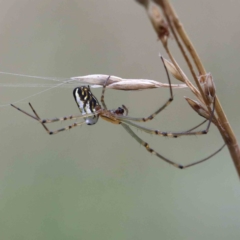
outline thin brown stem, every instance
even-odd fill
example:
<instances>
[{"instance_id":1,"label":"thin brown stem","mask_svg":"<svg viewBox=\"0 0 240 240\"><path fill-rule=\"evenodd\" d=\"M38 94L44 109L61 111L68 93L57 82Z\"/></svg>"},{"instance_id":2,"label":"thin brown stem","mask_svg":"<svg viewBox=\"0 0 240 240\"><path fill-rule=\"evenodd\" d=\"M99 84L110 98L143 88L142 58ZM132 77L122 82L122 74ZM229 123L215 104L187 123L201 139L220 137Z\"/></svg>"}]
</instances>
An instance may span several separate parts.
<instances>
[{"instance_id":1,"label":"thin brown stem","mask_svg":"<svg viewBox=\"0 0 240 240\"><path fill-rule=\"evenodd\" d=\"M154 6L152 7L149 0L136 0L144 6L155 30L173 64L185 82L191 90L196 96L205 106L210 114L211 110L211 103L205 93L201 86L197 76L200 75L206 75L206 71L204 66L195 48L187 34L174 9L169 0L153 0L162 10L167 23L168 24L164 23L164 19L156 8L158 7ZM213 121L219 130L222 136L224 141L227 145L232 158L239 177L240 177L240 149L233 131L227 118L223 110L218 97L214 94L215 100L215 114L217 114L213 116ZM192 84L176 62L169 48L167 43L169 35L169 31L168 28L170 28L176 42L189 68L196 85L196 87ZM189 56L196 67L198 73L196 73L192 64L189 58ZM185 51L185 47L189 54Z\"/></svg>"},{"instance_id":2,"label":"thin brown stem","mask_svg":"<svg viewBox=\"0 0 240 240\"><path fill-rule=\"evenodd\" d=\"M234 164L240 178L240 149L235 136L228 120L223 110L219 100L217 96L216 97L216 112L218 116L218 120L220 124L218 128L223 138L227 145L233 160ZM164 0L164 10L166 14L168 10L168 15L170 15L174 24L174 26L180 37L190 54L198 70L200 75L205 75L206 71L195 48L187 34L175 11L174 11L173 7L168 0ZM198 87L198 88L201 92L201 87L199 86ZM196 81L196 84L199 85L198 81Z\"/></svg>"}]
</instances>

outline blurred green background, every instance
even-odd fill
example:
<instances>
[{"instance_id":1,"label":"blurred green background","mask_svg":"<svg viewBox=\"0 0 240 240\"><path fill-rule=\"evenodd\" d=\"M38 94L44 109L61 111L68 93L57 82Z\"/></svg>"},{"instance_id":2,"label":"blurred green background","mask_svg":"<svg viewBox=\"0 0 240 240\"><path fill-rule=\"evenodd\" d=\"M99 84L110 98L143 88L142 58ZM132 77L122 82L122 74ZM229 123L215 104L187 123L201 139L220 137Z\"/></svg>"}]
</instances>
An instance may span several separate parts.
<instances>
[{"instance_id":1,"label":"blurred green background","mask_svg":"<svg viewBox=\"0 0 240 240\"><path fill-rule=\"evenodd\" d=\"M0 108L1 119L0 130L0 239L12 240L81 239L164 239L168 240L207 239L240 239L240 184L227 148L209 161L186 170L181 171L152 156L131 137L123 128L101 120L94 126L84 126L53 136L47 135L41 125L10 107ZM142 7L131 0L42 0L36 1L0 0L0 70L10 72L44 76L67 77L98 73L115 75L127 78L144 78L167 82L166 76L158 54L166 55L153 30ZM240 45L239 12L240 4L239 0L223 1L192 0L180 1L174 0L173 3L207 70L212 73L217 87L217 93L238 139L240 135L239 95L240 91L239 74ZM176 139L169 139L148 135L139 131L135 131L154 148L162 154L182 164L190 163L210 154L221 146L223 141L214 125L207 136L187 137ZM169 96L168 89L156 89L147 91L125 92L106 90L106 101L109 108L115 108L124 104L130 109L130 116L145 117L158 108ZM202 119L189 108L183 96L193 97L189 90L174 90L175 101L152 122L145 125L165 131L180 131L198 124ZM57 88L29 100L37 110L40 116L49 118L79 113L72 95L72 89ZM42 90L35 88L0 88L0 104L12 102ZM0 82L17 83L29 82L29 79L0 75ZM177 60L185 70L186 66L173 43L170 43ZM30 111L27 102L16 104L25 110ZM93 93L100 98L101 89L94 89ZM53 130L66 124L49 125Z\"/></svg>"}]
</instances>

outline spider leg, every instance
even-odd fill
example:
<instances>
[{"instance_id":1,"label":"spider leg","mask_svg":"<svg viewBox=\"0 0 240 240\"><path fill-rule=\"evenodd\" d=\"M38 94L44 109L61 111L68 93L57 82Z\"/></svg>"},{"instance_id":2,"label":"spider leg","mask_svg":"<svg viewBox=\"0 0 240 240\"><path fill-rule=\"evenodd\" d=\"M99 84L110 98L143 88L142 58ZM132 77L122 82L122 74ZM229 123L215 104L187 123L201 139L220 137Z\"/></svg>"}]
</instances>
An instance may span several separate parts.
<instances>
[{"instance_id":1,"label":"spider leg","mask_svg":"<svg viewBox=\"0 0 240 240\"><path fill-rule=\"evenodd\" d=\"M131 117L130 117L126 115L124 116L122 116L118 115L117 118L122 121L124 122L128 121L126 122L133 121L136 119ZM205 119L204 121L197 125L183 132L190 132L195 129L199 127L208 121L208 119Z\"/></svg>"},{"instance_id":2,"label":"spider leg","mask_svg":"<svg viewBox=\"0 0 240 240\"><path fill-rule=\"evenodd\" d=\"M139 118L138 121L136 117L135 120L136 121L144 122L152 120L153 118L163 110L172 102L174 98L173 97L173 93L172 89L171 84L170 76L164 61L162 56L160 57L163 63L165 71L166 71L166 74L168 79L170 95L169 99L165 102L166 103L162 105L164 106L162 106L156 111L152 114L146 118Z\"/></svg>"},{"instance_id":3,"label":"spider leg","mask_svg":"<svg viewBox=\"0 0 240 240\"><path fill-rule=\"evenodd\" d=\"M87 114L81 115L72 115L64 117L49 119L41 119L36 116L34 116L23 110L19 108L12 104L11 105L11 106L23 113L36 120L39 121L39 122L44 124L45 123L50 123L60 121L72 120L73 119L85 118L87 117L96 115L99 112ZM33 109L33 108L31 105L30 107Z\"/></svg>"},{"instance_id":4,"label":"spider leg","mask_svg":"<svg viewBox=\"0 0 240 240\"><path fill-rule=\"evenodd\" d=\"M186 131L187 132L165 132L144 127L135 123L125 120L121 120L121 122L126 124L137 128L147 133L162 136L167 137L171 137L176 138L180 136L191 135L200 135L208 133L206 131L206 130L190 132Z\"/></svg>"},{"instance_id":5,"label":"spider leg","mask_svg":"<svg viewBox=\"0 0 240 240\"><path fill-rule=\"evenodd\" d=\"M12 104L11 105L11 106L23 113L36 120L39 121L39 119L38 118L34 116L19 108Z\"/></svg>"},{"instance_id":6,"label":"spider leg","mask_svg":"<svg viewBox=\"0 0 240 240\"><path fill-rule=\"evenodd\" d=\"M101 102L103 106L104 109L107 109L107 107L104 100L104 96L106 88L107 83L110 77L110 75L109 75L105 82L103 86L101 97Z\"/></svg>"},{"instance_id":7,"label":"spider leg","mask_svg":"<svg viewBox=\"0 0 240 240\"><path fill-rule=\"evenodd\" d=\"M211 114L208 120L209 120L207 126L205 130L202 130L202 134L207 134L209 130L209 129L214 117L215 105L215 99L214 97L212 112L211 110ZM207 119L203 121L203 122L192 128L181 133L188 133L193 132L191 131L197 128L203 124L207 121ZM199 133L198 135L200 135Z\"/></svg>"},{"instance_id":8,"label":"spider leg","mask_svg":"<svg viewBox=\"0 0 240 240\"><path fill-rule=\"evenodd\" d=\"M49 119L42 120L37 113L31 104L30 102L29 104L32 110L35 115L35 116L32 115L17 107L12 104L10 105L12 106L18 110L29 116L38 121L42 124L44 128L50 136L51 135L56 134L63 131L82 125L86 123L85 121L81 122L77 122L63 128L59 129L58 129L54 131L49 130L45 125L45 123L49 123L59 121L63 121L72 119L83 118L89 115L95 115L93 114L87 114L83 116L71 116L59 118Z\"/></svg>"},{"instance_id":9,"label":"spider leg","mask_svg":"<svg viewBox=\"0 0 240 240\"><path fill-rule=\"evenodd\" d=\"M152 129L144 127L130 121L126 120L121 120L124 118L129 118L127 117L117 116L116 118L120 120L122 122L137 128L142 130L150 134L153 134L168 137L172 137L176 138L180 136L191 135L203 135L208 133L214 114L215 106L215 100L214 98L212 113L211 111L211 116L209 117L209 121L207 126L205 130L197 131L192 131L204 123L205 121L200 124L199 124L196 126L195 127L183 132L164 132L157 130Z\"/></svg>"},{"instance_id":10,"label":"spider leg","mask_svg":"<svg viewBox=\"0 0 240 240\"><path fill-rule=\"evenodd\" d=\"M166 74L168 79L170 95L169 99L156 111L149 116L145 118L132 118L128 120L130 120L140 122L144 122L152 120L153 118L168 106L173 100L173 92L172 90L170 76L167 69L162 56L161 55L161 59L163 63ZM107 109L106 105L104 101L104 95L106 87L107 81L109 80L110 76L109 76L106 81L103 87L102 92L101 98L101 102L104 108ZM123 119L126 117L124 116L121 118Z\"/></svg>"},{"instance_id":11,"label":"spider leg","mask_svg":"<svg viewBox=\"0 0 240 240\"><path fill-rule=\"evenodd\" d=\"M36 117L40 120L40 117L39 116L29 101L29 105L31 108ZM45 130L49 133L50 131L49 130L44 123L41 123Z\"/></svg>"},{"instance_id":12,"label":"spider leg","mask_svg":"<svg viewBox=\"0 0 240 240\"><path fill-rule=\"evenodd\" d=\"M122 105L122 106L125 111L125 116L129 115L128 114L128 108L124 105Z\"/></svg>"},{"instance_id":13,"label":"spider leg","mask_svg":"<svg viewBox=\"0 0 240 240\"><path fill-rule=\"evenodd\" d=\"M149 144L144 141L135 134L128 125L122 122L121 124L126 131L138 142L143 146L144 146L147 151L155 155L161 159L179 169L183 169L196 165L205 161L209 159L215 155L223 149L226 144L225 144L219 149L212 154L205 158L190 164L184 165L179 164L172 161L163 156L151 148L150 148Z\"/></svg>"},{"instance_id":14,"label":"spider leg","mask_svg":"<svg viewBox=\"0 0 240 240\"><path fill-rule=\"evenodd\" d=\"M203 135L208 133L212 120L214 116L215 106L215 99L214 99L212 112L208 120L208 125L207 126L205 130L195 131L191 131L197 128L207 121L207 120L205 120L201 123L194 127L188 130L181 132L164 132L157 130L152 129L144 127L130 121L131 120L135 121L130 117L126 116L117 116L117 120L118 118L120 121L132 126L140 129L150 134L153 134L168 137L172 137L176 138L180 136L188 135ZM125 120L128 119L130 120Z\"/></svg>"},{"instance_id":15,"label":"spider leg","mask_svg":"<svg viewBox=\"0 0 240 240\"><path fill-rule=\"evenodd\" d=\"M142 118L135 118L131 117L121 116L121 119L128 119L133 121L142 122L146 122L151 120L158 114L163 110L172 102L174 98L173 97L173 92L172 90L170 76L167 69L162 56L161 55L161 59L163 63L165 71L166 71L166 74L168 79L170 95L169 99L157 110L149 116L145 118L146 117Z\"/></svg>"},{"instance_id":16,"label":"spider leg","mask_svg":"<svg viewBox=\"0 0 240 240\"><path fill-rule=\"evenodd\" d=\"M186 132L190 132L195 129L199 127L204 124L204 123L208 121L206 118L204 121L194 127L190 129L185 131Z\"/></svg>"},{"instance_id":17,"label":"spider leg","mask_svg":"<svg viewBox=\"0 0 240 240\"><path fill-rule=\"evenodd\" d=\"M63 131L72 129L72 128L83 125L84 124L86 124L85 120L84 122L76 122L70 125L60 129L58 129L54 131L48 131L50 130L47 131L49 134L50 135L56 134Z\"/></svg>"}]
</instances>

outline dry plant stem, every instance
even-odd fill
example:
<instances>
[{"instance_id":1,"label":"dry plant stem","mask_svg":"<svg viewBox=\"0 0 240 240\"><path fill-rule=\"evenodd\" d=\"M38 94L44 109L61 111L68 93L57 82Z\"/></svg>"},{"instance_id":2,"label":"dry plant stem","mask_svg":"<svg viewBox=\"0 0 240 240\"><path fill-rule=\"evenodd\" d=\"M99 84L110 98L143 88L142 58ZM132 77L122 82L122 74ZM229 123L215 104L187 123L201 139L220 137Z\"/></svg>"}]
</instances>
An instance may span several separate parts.
<instances>
[{"instance_id":1,"label":"dry plant stem","mask_svg":"<svg viewBox=\"0 0 240 240\"><path fill-rule=\"evenodd\" d=\"M195 49L183 27L179 19L172 6L168 0L158 0L154 1L162 8L165 16L169 16L167 18L171 25L171 21L172 21L176 30L180 37L190 54L198 70L200 75L205 75L206 73L205 69ZM240 177L240 149L235 136L225 114L220 103L216 95L216 106L215 110L218 116L218 121L220 125L217 126L223 138L227 145L233 160L236 169L239 177ZM196 77L191 68L190 67L191 72L196 83L201 93L202 90ZM204 99L207 106L208 104L207 99ZM205 98L203 93L203 98Z\"/></svg>"},{"instance_id":2,"label":"dry plant stem","mask_svg":"<svg viewBox=\"0 0 240 240\"><path fill-rule=\"evenodd\" d=\"M186 61L192 75L199 90L200 90L201 96L202 96L204 96L203 92L198 80L197 76L194 71L193 67L189 58L187 54L186 53L184 48L179 40L179 39L173 26L169 18L168 14L164 11L165 18L166 18L170 28L176 41L181 52L182 53L185 60ZM202 100L203 104L206 100L205 98L205 100L201 97L200 98L199 100ZM207 104L209 112L211 111L211 109L208 102L208 104ZM167 48L166 51L167 51L169 56L172 54L170 52Z\"/></svg>"},{"instance_id":3,"label":"dry plant stem","mask_svg":"<svg viewBox=\"0 0 240 240\"><path fill-rule=\"evenodd\" d=\"M169 57L176 68L182 77L185 81L186 85L188 85L189 88L195 93L199 100L201 100L203 103L204 101L201 94L199 93L198 89L196 89L194 85L190 82L186 75L184 74L179 66L175 60L172 54L167 45L163 44L165 45L163 45ZM211 109L209 109L209 112L211 112Z\"/></svg>"},{"instance_id":4,"label":"dry plant stem","mask_svg":"<svg viewBox=\"0 0 240 240\"><path fill-rule=\"evenodd\" d=\"M196 84L200 92L205 104L208 108L209 112L211 111L210 104L208 100L207 100L198 80L196 73L195 73L192 65L178 37L174 28L174 27L176 28L177 32L180 36L186 47L190 53L193 59L196 66L197 66L199 73L199 75L206 75L206 72L201 62L199 57L196 52L190 40L186 34L175 13L171 6L167 5L166 1L162 0L157 0L154 2L159 2L161 3L157 3L162 7L164 15L165 16L173 34L182 54L183 54L185 60L190 70ZM196 65L197 64L199 64L199 67ZM172 16L174 15L175 17Z\"/></svg>"},{"instance_id":5,"label":"dry plant stem","mask_svg":"<svg viewBox=\"0 0 240 240\"><path fill-rule=\"evenodd\" d=\"M164 10L163 12L165 17L167 20L168 24L181 52L188 66L198 88L199 89L201 94L197 93L196 96L198 96L198 99L207 106L209 112L211 112L211 108L209 103L204 94L202 89L200 85L196 74L194 71L193 67L189 58L185 51L184 47L183 47L181 42L180 42L175 30L170 19L169 15L172 16L170 15L172 14L167 14L166 9L164 4L164 0L163 3L161 0L161 4L159 3L158 3ZM179 72L181 71L180 67L177 67L177 64L173 58L172 54L171 53L166 44L164 45L163 43L163 45L171 60L174 64L176 68L177 68ZM196 52L196 57L198 60L199 61L195 61L195 64L199 62L201 66L198 69L200 73L200 69L203 69L205 73L205 70ZM214 114L213 118L213 122L218 128L218 124L220 124ZM190 47L187 49L191 52L192 48ZM174 25L177 29L179 25L179 24L175 25ZM184 39L188 39L190 41L188 37ZM175 13L174 10L173 13ZM191 56L193 56L192 53ZM188 45L189 46L192 44ZM203 75L205 74L200 74Z\"/></svg>"}]
</instances>

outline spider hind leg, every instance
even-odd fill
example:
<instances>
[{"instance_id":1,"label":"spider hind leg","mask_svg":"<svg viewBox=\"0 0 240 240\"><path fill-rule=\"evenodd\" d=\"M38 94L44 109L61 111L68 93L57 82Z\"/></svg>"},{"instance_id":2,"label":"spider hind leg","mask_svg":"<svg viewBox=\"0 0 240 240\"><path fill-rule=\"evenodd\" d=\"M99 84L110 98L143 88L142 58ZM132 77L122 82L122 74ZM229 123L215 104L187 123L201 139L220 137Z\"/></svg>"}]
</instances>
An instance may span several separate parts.
<instances>
[{"instance_id":1,"label":"spider hind leg","mask_svg":"<svg viewBox=\"0 0 240 240\"><path fill-rule=\"evenodd\" d=\"M179 169L185 169L196 165L206 161L211 158L219 152L224 148L226 144L224 142L223 146L213 153L205 158L197 161L193 163L185 165L180 164L176 163L173 161L165 157L157 152L149 146L149 144L144 141L134 133L130 127L126 124L122 122L121 124L126 131L138 142L143 146L144 146L146 150L152 154L156 155L159 158L175 167Z\"/></svg>"}]
</instances>

